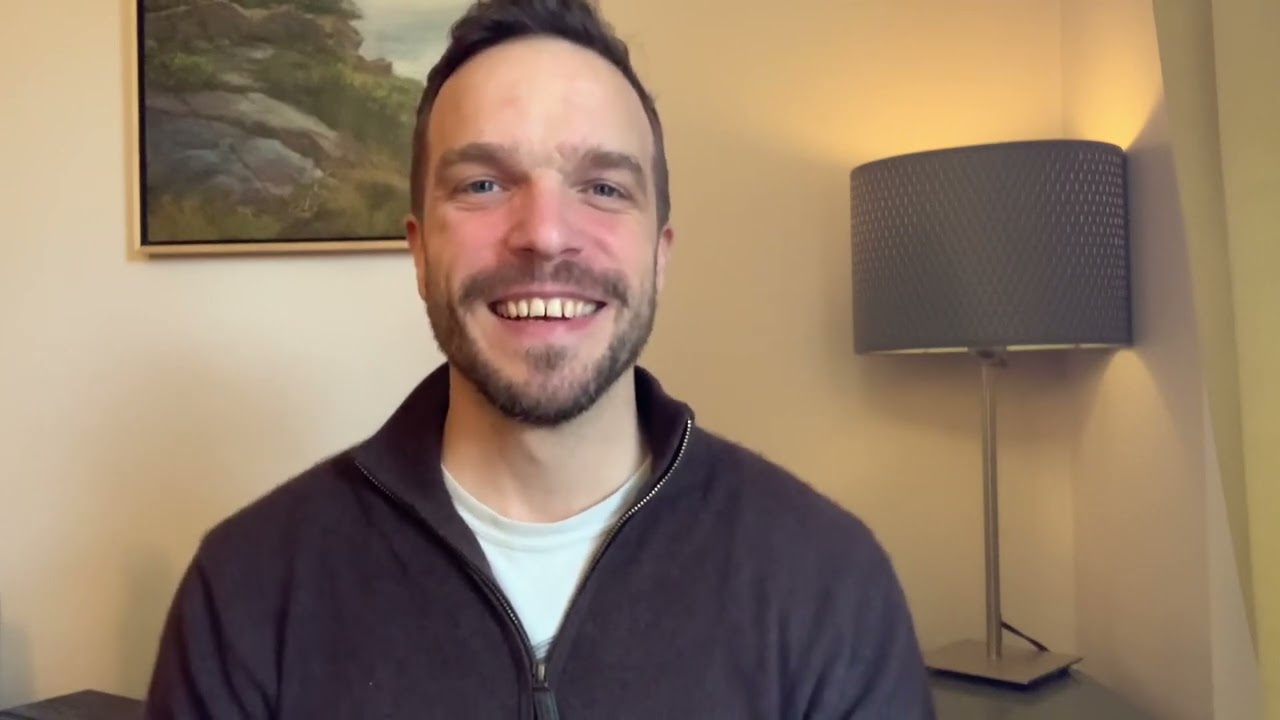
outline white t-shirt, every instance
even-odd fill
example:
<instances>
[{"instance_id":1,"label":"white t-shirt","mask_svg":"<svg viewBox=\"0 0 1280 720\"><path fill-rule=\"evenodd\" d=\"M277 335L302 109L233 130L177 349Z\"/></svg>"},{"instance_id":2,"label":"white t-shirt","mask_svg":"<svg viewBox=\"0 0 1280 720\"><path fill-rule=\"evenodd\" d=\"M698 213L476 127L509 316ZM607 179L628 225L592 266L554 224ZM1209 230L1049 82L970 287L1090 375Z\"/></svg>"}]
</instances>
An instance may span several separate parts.
<instances>
[{"instance_id":1,"label":"white t-shirt","mask_svg":"<svg viewBox=\"0 0 1280 720\"><path fill-rule=\"evenodd\" d=\"M587 565L603 537L628 507L649 465L647 460L620 488L599 503L565 520L549 523L536 523L515 521L498 514L471 495L442 467L445 484L460 515L475 534L497 581L527 631L536 655L543 658L553 639Z\"/></svg>"}]
</instances>

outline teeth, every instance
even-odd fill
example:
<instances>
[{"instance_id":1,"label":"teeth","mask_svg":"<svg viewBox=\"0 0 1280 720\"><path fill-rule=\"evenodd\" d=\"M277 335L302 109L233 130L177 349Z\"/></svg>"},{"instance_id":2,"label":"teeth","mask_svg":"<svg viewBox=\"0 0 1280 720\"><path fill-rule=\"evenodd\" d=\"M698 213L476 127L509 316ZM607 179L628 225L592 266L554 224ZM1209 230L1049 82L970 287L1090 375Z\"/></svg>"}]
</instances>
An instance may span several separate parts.
<instances>
[{"instance_id":1,"label":"teeth","mask_svg":"<svg viewBox=\"0 0 1280 720\"><path fill-rule=\"evenodd\" d=\"M595 312L600 306L594 302L563 298L529 298L517 300L511 300L495 305L494 309L500 316L511 319L520 318L544 318L569 319L586 316Z\"/></svg>"}]
</instances>

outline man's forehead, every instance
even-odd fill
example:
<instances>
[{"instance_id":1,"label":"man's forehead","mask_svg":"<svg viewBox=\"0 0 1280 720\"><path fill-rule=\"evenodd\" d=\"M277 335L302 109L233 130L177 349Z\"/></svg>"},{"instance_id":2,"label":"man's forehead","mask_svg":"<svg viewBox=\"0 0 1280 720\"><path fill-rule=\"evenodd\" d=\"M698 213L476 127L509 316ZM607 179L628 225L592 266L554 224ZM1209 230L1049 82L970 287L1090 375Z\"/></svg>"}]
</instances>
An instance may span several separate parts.
<instances>
[{"instance_id":1,"label":"man's forehead","mask_svg":"<svg viewBox=\"0 0 1280 720\"><path fill-rule=\"evenodd\" d=\"M563 41L540 39L515 41L489 49L466 62L443 86L432 109L427 140L435 152L463 144L484 142L566 159L596 147L643 156L652 154L653 137L642 103L623 74L594 52Z\"/></svg>"}]
</instances>

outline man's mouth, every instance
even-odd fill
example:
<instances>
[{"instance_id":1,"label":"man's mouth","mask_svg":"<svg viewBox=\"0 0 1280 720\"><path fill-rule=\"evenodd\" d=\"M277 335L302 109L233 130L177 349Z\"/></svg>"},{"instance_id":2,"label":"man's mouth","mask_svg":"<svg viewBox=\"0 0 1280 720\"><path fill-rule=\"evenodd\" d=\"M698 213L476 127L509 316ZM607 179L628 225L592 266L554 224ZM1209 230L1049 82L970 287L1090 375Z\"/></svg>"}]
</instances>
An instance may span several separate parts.
<instances>
[{"instance_id":1,"label":"man's mouth","mask_svg":"<svg viewBox=\"0 0 1280 720\"><path fill-rule=\"evenodd\" d=\"M604 303L565 297L555 297L529 296L531 297L512 298L492 303L488 306L497 316L510 320L563 320L586 317L594 314L604 307Z\"/></svg>"}]
</instances>

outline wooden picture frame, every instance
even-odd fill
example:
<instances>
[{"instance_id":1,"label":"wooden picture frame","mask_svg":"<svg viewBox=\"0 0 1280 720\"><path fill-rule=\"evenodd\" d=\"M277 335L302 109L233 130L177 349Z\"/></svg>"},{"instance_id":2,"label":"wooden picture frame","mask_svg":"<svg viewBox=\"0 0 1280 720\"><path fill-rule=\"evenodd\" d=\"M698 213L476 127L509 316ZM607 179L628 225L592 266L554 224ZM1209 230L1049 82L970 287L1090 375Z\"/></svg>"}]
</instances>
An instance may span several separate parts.
<instances>
[{"instance_id":1,"label":"wooden picture frame","mask_svg":"<svg viewBox=\"0 0 1280 720\"><path fill-rule=\"evenodd\" d=\"M402 225L409 208L409 170L414 119L428 70L446 46L449 27L465 10L465 0L430 3L410 0L125 0L131 12L129 153L133 251L141 256L385 251L406 249Z\"/></svg>"}]
</instances>

